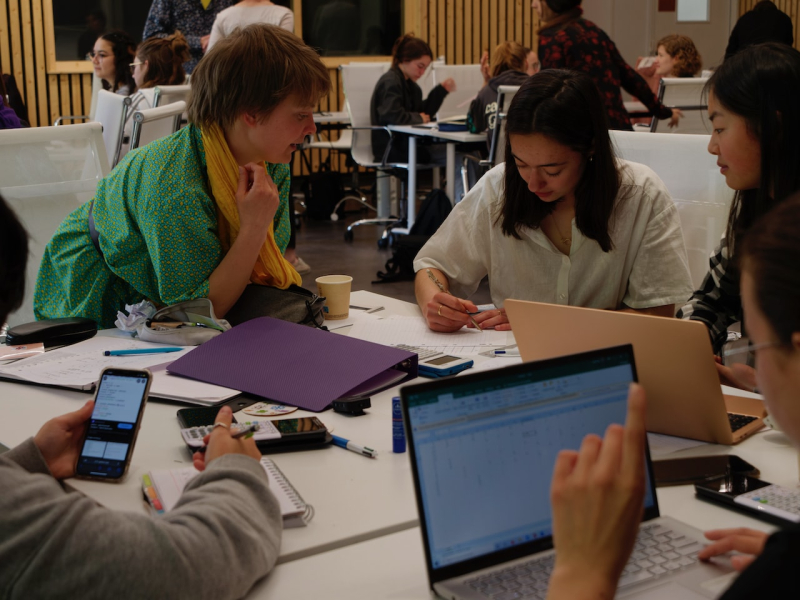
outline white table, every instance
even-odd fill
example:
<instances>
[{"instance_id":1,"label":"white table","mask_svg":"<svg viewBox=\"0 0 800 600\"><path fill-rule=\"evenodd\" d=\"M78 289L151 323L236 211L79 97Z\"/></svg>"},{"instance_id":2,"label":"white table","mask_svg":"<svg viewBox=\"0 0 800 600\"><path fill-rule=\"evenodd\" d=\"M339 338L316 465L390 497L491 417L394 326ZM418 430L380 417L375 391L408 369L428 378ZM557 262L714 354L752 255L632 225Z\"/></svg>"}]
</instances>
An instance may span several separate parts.
<instances>
[{"instance_id":1,"label":"white table","mask_svg":"<svg viewBox=\"0 0 800 600\"><path fill-rule=\"evenodd\" d=\"M459 200L455 198L456 156L456 145L460 143L471 143L486 142L486 133L454 132L440 131L434 127L389 125L388 129L395 132L406 134L408 138L408 186L407 228L410 230L415 220L416 214L416 208L415 204L416 194L417 156L417 137L427 137L446 142L446 194L454 204Z\"/></svg>"},{"instance_id":2,"label":"white table","mask_svg":"<svg viewBox=\"0 0 800 600\"><path fill-rule=\"evenodd\" d=\"M367 416L349 417L328 411L319 416L337 434L377 449L380 455L374 461L337 447L273 455L276 462L306 500L315 506L316 515L307 527L284 530L278 568L255 588L250 597L279 598L310 598L316 590L331 598L427 598L427 583L408 453L396 455L391 450L391 398L397 391L391 390L373 397ZM127 480L119 485L69 479L66 484L115 509L145 511L140 488L141 475L150 469L179 467L190 464L190 456L180 438L174 412L179 406L154 400L148 404ZM81 406L89 397L79 392L0 382L0 441L12 447L35 433L46 420ZM671 457L718 453L734 453L761 469L763 479L794 489L798 489L798 455L782 433L766 430L733 447L708 445L684 450ZM658 489L660 511L702 529L741 526L772 530L767 524L696 499L691 485ZM352 293L351 303L366 307L384 306L388 314L420 316L419 309L412 304L363 291ZM309 415L304 410L289 416Z\"/></svg>"},{"instance_id":3,"label":"white table","mask_svg":"<svg viewBox=\"0 0 800 600\"><path fill-rule=\"evenodd\" d=\"M330 112L324 111L317 113L318 112L313 113L313 119L315 124L325 124L340 123L347 126L350 122L349 112L343 111Z\"/></svg>"},{"instance_id":4,"label":"white table","mask_svg":"<svg viewBox=\"0 0 800 600\"><path fill-rule=\"evenodd\" d=\"M289 561L416 526L418 522L408 455L392 453L391 398L397 393L395 388L372 397L372 407L365 416L352 417L328 411L317 416L338 435L378 450L379 456L373 460L332 445L319 450L273 454L275 461L306 501L314 505L316 514L307 527L289 529L284 532L279 562ZM71 479L65 483L111 508L147 512L141 494L141 476L150 470L191 465L191 456L181 439L175 412L181 406L152 399L147 405L128 476L124 482L117 484ZM83 393L0 381L0 441L11 448L34 434L50 418L78 408L91 397ZM364 307L385 306L388 313L404 315L421 315L415 305L367 292L352 293L352 303ZM286 418L318 414L297 410ZM309 365L309 374L313 376L313 365ZM242 421L254 418L245 415Z\"/></svg>"}]
</instances>

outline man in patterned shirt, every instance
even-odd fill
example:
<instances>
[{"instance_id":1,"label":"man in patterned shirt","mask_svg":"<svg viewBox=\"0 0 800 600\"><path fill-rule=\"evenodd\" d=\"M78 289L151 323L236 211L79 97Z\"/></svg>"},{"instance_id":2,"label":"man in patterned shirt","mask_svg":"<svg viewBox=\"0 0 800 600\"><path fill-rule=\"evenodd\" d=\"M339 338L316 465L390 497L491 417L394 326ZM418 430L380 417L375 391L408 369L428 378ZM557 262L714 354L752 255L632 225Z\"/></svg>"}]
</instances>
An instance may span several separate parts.
<instances>
[{"instance_id":1,"label":"man in patterned shirt","mask_svg":"<svg viewBox=\"0 0 800 600\"><path fill-rule=\"evenodd\" d=\"M202 57L208 45L211 29L218 13L234 4L233 0L153 0L141 39L145 40L153 36L164 37L173 33L177 30L181 32L189 43L191 58L183 65L187 74L191 74L198 62Z\"/></svg>"}]
</instances>

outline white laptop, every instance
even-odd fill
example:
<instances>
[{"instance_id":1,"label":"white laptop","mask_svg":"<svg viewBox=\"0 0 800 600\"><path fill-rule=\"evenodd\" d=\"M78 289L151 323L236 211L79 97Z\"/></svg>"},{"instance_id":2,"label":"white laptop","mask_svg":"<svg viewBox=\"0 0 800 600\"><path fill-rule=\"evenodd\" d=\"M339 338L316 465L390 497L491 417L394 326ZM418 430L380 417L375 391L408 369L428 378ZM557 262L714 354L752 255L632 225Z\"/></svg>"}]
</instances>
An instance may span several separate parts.
<instances>
[{"instance_id":1,"label":"white laptop","mask_svg":"<svg viewBox=\"0 0 800 600\"><path fill-rule=\"evenodd\" d=\"M562 449L577 449L586 433L602 434L610 423L625 423L628 385L637 379L632 346L625 345L401 388L401 394L430 587L447 600L545 598L554 557L549 489L556 455ZM617 598L667 599L678 598L713 598L726 588L733 576L727 557L703 564L695 557L704 544L702 531L660 514L648 450L645 510L636 547L620 581Z\"/></svg>"}]
</instances>

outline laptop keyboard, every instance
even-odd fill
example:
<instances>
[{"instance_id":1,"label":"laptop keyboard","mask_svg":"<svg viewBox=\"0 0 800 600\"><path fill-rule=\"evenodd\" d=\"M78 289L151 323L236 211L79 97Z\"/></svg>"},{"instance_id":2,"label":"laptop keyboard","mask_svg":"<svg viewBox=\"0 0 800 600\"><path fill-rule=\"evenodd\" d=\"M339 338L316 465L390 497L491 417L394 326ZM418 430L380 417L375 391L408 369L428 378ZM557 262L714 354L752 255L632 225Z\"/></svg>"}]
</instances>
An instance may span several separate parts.
<instances>
[{"instance_id":1,"label":"laptop keyboard","mask_svg":"<svg viewBox=\"0 0 800 600\"><path fill-rule=\"evenodd\" d=\"M736 431L757 419L757 417L753 416L739 414L733 413L728 413L728 416L732 432Z\"/></svg>"},{"instance_id":2,"label":"laptop keyboard","mask_svg":"<svg viewBox=\"0 0 800 600\"><path fill-rule=\"evenodd\" d=\"M697 562L697 553L704 546L695 540L661 525L656 524L652 525L642 524L631 558L623 571L619 584L619 588L654 578L671 571L676 571L691 566ZM515 565L506 569L466 580L464 583L492 600L545 600L547 593L547 587L556 556L552 554L547 556Z\"/></svg>"}]
</instances>

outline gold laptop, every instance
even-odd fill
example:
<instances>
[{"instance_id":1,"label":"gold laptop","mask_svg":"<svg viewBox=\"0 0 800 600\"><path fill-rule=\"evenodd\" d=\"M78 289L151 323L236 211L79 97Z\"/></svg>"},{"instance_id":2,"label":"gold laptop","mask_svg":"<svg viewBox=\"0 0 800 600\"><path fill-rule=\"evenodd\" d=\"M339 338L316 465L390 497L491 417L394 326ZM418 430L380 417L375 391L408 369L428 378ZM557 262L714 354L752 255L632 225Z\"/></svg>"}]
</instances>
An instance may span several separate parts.
<instances>
[{"instance_id":1,"label":"gold laptop","mask_svg":"<svg viewBox=\"0 0 800 600\"><path fill-rule=\"evenodd\" d=\"M761 428L766 412L762 400L722 394L707 328L702 322L610 311L515 300L507 300L504 305L523 361L533 361L629 343L633 344L639 380L647 392L647 427L649 431L727 445L736 444Z\"/></svg>"}]
</instances>

